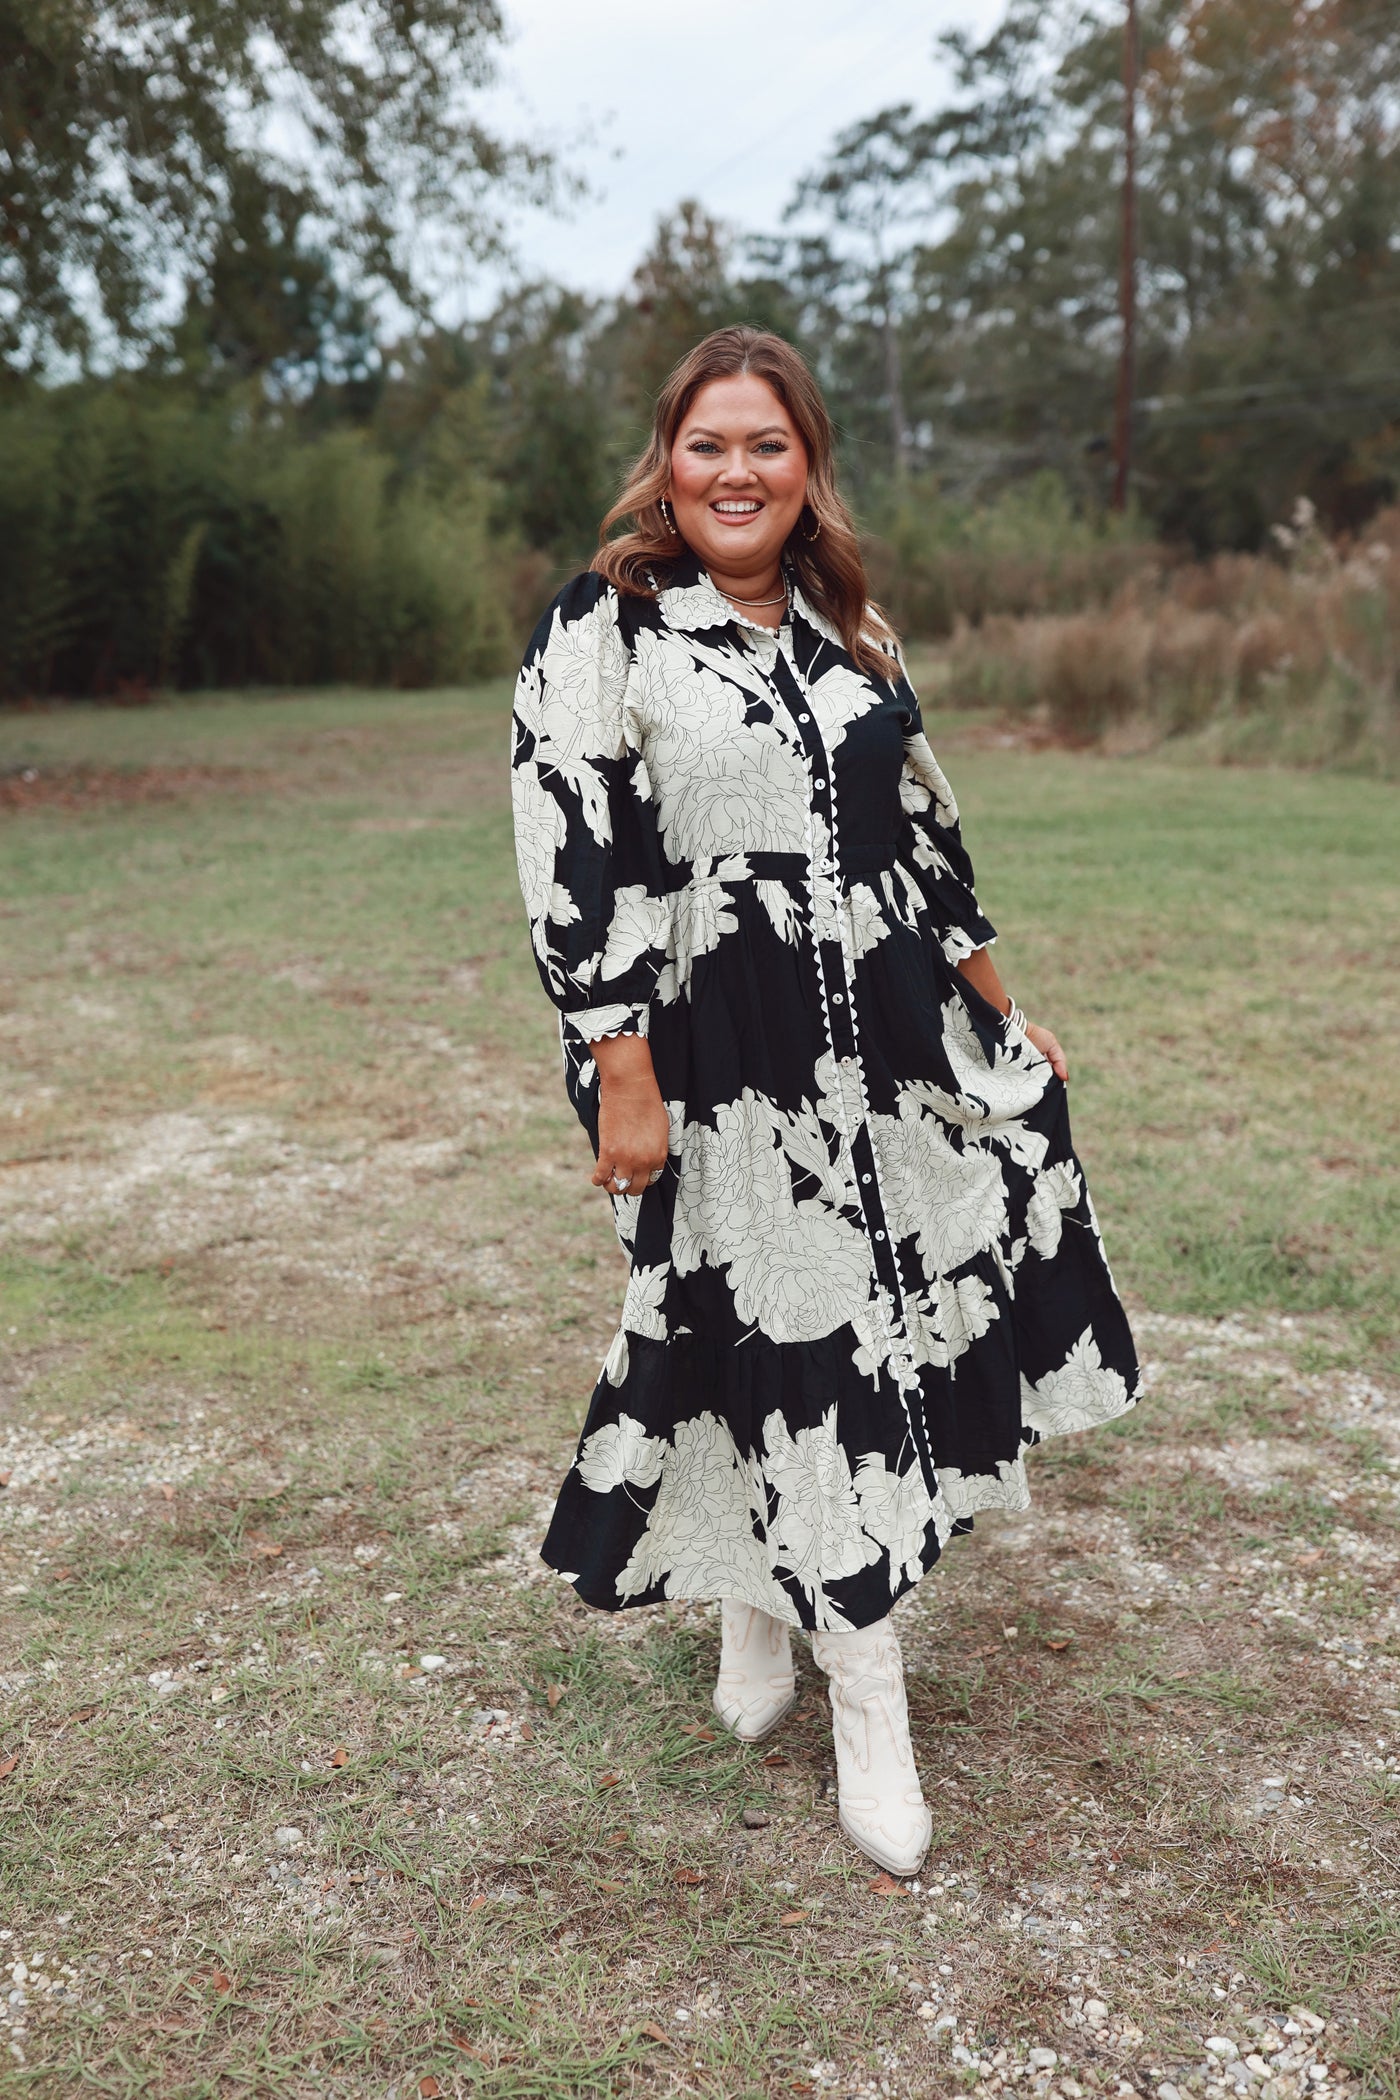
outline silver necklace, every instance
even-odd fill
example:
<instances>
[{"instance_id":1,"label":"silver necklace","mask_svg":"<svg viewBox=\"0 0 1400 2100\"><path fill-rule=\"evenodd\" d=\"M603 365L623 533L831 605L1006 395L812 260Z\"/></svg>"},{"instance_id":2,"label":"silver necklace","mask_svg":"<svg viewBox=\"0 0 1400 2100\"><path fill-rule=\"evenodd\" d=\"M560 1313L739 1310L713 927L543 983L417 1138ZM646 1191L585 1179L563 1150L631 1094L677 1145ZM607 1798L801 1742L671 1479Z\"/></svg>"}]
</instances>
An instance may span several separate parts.
<instances>
[{"instance_id":1,"label":"silver necklace","mask_svg":"<svg viewBox=\"0 0 1400 2100\"><path fill-rule=\"evenodd\" d=\"M761 600L744 599L726 591L720 593L730 602L737 605L752 607L766 607L787 601L789 594L787 586L777 597Z\"/></svg>"}]
</instances>

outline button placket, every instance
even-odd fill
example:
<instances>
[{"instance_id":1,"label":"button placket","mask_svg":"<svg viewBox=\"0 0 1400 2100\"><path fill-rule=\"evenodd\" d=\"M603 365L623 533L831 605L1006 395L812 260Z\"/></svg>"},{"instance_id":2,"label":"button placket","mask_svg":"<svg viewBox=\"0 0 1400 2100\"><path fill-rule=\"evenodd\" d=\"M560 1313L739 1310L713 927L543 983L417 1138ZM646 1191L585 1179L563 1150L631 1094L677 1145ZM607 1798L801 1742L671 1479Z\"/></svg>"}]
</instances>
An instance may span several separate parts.
<instances>
[{"instance_id":1,"label":"button placket","mask_svg":"<svg viewBox=\"0 0 1400 2100\"><path fill-rule=\"evenodd\" d=\"M808 806L814 945L828 1044L840 1067L855 1072L860 1103L857 1130L851 1131L844 1088L838 1088L847 1157L870 1248L879 1317L889 1352L889 1367L930 1492L937 1494L937 1481L925 1425L919 1428L908 1395L920 1389L904 1312L904 1292L896 1247L889 1237L869 1122L870 1112L860 1063L854 995L854 957L849 955L838 915L837 939L823 939L816 908L818 882L827 880L841 897L840 860L830 762L796 676L780 648L770 675L771 685L800 730L812 780ZM827 851L819 857L815 835L818 817L826 833Z\"/></svg>"}]
</instances>

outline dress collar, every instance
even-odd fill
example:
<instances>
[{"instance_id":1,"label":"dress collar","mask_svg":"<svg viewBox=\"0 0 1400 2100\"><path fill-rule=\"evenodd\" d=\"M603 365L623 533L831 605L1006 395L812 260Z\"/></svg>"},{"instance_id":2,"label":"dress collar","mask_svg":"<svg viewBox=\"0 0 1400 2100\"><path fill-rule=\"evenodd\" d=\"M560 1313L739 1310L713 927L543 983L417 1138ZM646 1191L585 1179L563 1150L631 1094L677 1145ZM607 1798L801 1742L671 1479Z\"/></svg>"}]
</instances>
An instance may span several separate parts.
<instances>
[{"instance_id":1,"label":"dress collar","mask_svg":"<svg viewBox=\"0 0 1400 2100\"><path fill-rule=\"evenodd\" d=\"M719 592L696 555L688 547L670 564L665 584L658 590L657 601L664 621L674 631L692 635L736 625L777 640L777 631L748 618ZM840 649L843 645L838 629L809 603L795 581L789 577L791 615L806 622L817 634Z\"/></svg>"}]
</instances>

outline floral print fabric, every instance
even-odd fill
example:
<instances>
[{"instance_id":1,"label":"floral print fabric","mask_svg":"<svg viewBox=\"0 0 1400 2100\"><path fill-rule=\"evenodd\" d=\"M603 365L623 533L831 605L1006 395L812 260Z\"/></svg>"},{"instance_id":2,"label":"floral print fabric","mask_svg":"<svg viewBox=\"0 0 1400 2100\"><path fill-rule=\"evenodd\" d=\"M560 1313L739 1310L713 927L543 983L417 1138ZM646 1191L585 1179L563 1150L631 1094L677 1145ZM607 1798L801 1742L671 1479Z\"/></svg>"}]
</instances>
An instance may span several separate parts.
<instances>
[{"instance_id":1,"label":"floral print fabric","mask_svg":"<svg viewBox=\"0 0 1400 2100\"><path fill-rule=\"evenodd\" d=\"M655 1187L613 1201L631 1272L621 1316L543 1551L589 1603L611 1609L672 1597L741 1599L804 1627L844 1628L878 1621L980 1509L1026 1506L1025 1452L1042 1438L1113 1419L1136 1399L1137 1363L1071 1142L1064 1088L1031 1043L962 979L955 964L995 937L976 900L953 795L925 739L914 694L892 655L889 683L864 674L799 592L780 636L739 619L688 556L652 599L624 597L592 573L563 590L532 638L516 692L513 769L519 871L540 975L562 1018L566 1087L597 1150L598 1077L588 1043L621 1028L645 1032L671 1126L669 1166Z\"/></svg>"}]
</instances>

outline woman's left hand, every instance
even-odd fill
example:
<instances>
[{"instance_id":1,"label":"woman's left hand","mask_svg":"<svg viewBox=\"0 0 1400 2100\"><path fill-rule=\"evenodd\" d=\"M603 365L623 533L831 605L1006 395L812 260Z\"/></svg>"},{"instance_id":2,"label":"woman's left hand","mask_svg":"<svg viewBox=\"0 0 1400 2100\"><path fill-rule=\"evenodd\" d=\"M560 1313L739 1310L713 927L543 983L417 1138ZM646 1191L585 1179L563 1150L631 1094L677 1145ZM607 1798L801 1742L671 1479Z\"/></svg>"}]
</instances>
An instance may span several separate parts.
<instances>
[{"instance_id":1,"label":"woman's left hand","mask_svg":"<svg viewBox=\"0 0 1400 2100\"><path fill-rule=\"evenodd\" d=\"M1057 1038L1049 1028L1029 1023L1025 1032L1029 1040L1038 1051L1048 1059L1056 1076L1063 1082L1068 1082L1068 1070L1066 1058Z\"/></svg>"}]
</instances>

